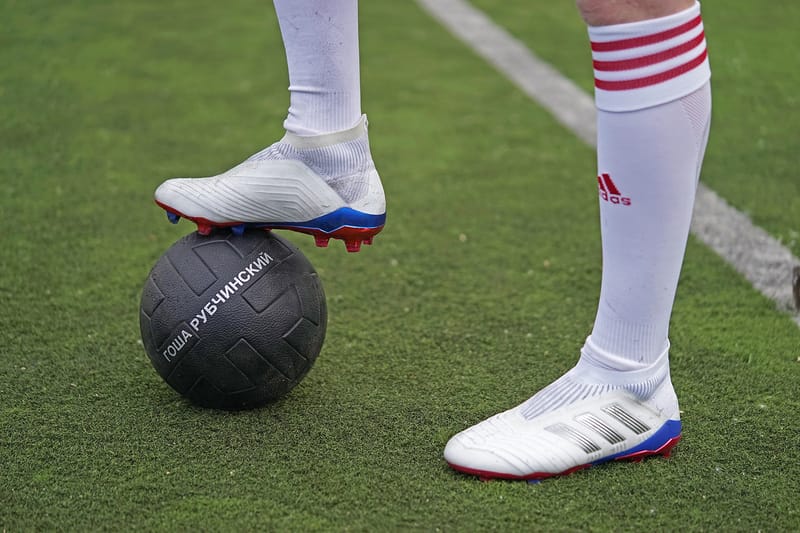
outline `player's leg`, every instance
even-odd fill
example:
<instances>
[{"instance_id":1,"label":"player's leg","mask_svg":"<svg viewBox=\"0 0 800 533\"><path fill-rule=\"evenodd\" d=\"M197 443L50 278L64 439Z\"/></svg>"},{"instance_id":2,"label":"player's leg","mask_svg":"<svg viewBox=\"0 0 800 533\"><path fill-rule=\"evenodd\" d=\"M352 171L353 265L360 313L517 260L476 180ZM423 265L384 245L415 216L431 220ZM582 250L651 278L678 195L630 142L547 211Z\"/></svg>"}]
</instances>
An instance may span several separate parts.
<instances>
[{"instance_id":1,"label":"player's leg","mask_svg":"<svg viewBox=\"0 0 800 533\"><path fill-rule=\"evenodd\" d=\"M670 380L668 357L668 325L688 234L697 181L707 139L710 117L709 70L699 4L689 1L660 1L578 0L578 4L589 25L596 81L595 98L598 110L598 171L603 259L601 295L593 331L582 348L579 362L573 369L521 405L489 419L451 438L444 456L455 469L484 476L534 479L567 472L604 461L668 453L680 437L679 405Z\"/></svg>"},{"instance_id":2,"label":"player's leg","mask_svg":"<svg viewBox=\"0 0 800 533\"><path fill-rule=\"evenodd\" d=\"M360 92L357 0L274 0L286 52L290 84L290 107L284 124L286 136L222 175L205 178L169 179L156 190L155 198L175 223L181 216L196 222L201 233L207 233L214 227L231 227L238 232L250 226L291 229L315 235L318 245L325 246L331 237L344 240L349 251L357 251L362 242L371 243L372 237L382 229L385 219L384 192L369 149L366 117L360 113Z\"/></svg>"}]
</instances>

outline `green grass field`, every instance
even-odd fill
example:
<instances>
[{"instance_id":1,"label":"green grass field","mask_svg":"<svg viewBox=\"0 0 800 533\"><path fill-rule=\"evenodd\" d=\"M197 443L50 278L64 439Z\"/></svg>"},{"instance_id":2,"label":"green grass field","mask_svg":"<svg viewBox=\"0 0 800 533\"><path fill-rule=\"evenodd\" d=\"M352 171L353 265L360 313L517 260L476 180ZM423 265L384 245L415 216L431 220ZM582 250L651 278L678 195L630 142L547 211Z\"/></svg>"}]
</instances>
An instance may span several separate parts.
<instances>
[{"instance_id":1,"label":"green grass field","mask_svg":"<svg viewBox=\"0 0 800 533\"><path fill-rule=\"evenodd\" d=\"M691 239L671 329L673 378L683 409L684 437L672 459L602 466L539 484L482 481L451 472L440 456L448 437L491 414L515 405L571 367L592 324L600 280L600 249L594 153L410 2L361 2L363 102L371 120L372 148L387 190L390 217L385 231L360 254L345 254L342 244L318 250L307 236L287 235L304 250L321 275L329 305L328 335L321 356L305 381L283 400L257 411L230 413L196 409L174 393L154 372L139 341L138 298L149 269L165 249L194 226L171 226L150 198L163 177L207 175L226 169L279 137L288 100L285 59L271 5L263 1L8 1L0 3L0 324L0 531L173 530L327 531L470 530L800 531L800 329L706 247ZM706 0L704 11L714 73L714 121L703 181L799 254L800 183L797 179L798 84L796 23L800 10L795 3ZM572 2L551 2L534 11L524 0L474 2L587 90L591 87L588 43Z\"/></svg>"}]
</instances>

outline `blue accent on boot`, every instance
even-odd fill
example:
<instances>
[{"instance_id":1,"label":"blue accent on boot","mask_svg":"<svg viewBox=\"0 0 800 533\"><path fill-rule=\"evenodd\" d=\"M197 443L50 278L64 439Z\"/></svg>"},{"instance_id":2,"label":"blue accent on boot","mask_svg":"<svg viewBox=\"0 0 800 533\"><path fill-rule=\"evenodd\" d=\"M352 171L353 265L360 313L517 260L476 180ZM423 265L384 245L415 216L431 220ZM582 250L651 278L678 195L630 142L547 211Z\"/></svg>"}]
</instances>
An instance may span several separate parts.
<instances>
[{"instance_id":1,"label":"blue accent on boot","mask_svg":"<svg viewBox=\"0 0 800 533\"><path fill-rule=\"evenodd\" d=\"M311 220L300 222L283 222L264 224L260 226L268 226L273 228L290 227L318 230L325 233L331 233L343 227L361 228L368 229L380 227L385 225L386 214L374 215L361 212L348 207L344 207L322 216Z\"/></svg>"},{"instance_id":2,"label":"blue accent on boot","mask_svg":"<svg viewBox=\"0 0 800 533\"><path fill-rule=\"evenodd\" d=\"M598 464L621 457L644 451L649 451L654 452L659 449L672 439L681 435L681 424L680 420L668 420L650 437L643 442L636 446L627 450L617 453L594 462L591 464Z\"/></svg>"}]
</instances>

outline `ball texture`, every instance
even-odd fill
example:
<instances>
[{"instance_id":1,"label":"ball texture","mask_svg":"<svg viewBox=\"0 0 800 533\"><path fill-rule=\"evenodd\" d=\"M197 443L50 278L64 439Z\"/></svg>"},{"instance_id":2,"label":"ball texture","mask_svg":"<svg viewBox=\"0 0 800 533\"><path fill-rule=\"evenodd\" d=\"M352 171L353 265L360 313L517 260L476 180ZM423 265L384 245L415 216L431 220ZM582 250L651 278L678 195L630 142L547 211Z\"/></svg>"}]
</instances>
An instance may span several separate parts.
<instances>
[{"instance_id":1,"label":"ball texture","mask_svg":"<svg viewBox=\"0 0 800 533\"><path fill-rule=\"evenodd\" d=\"M320 352L326 332L327 312L325 297L318 275L306 257L288 241L270 232L249 231L242 235L219 231L204 237L195 232L182 238L166 251L151 270L143 289L140 308L140 327L144 347L155 369L170 386L196 404L207 407L232 410L257 407L284 396L307 374Z\"/></svg>"}]
</instances>

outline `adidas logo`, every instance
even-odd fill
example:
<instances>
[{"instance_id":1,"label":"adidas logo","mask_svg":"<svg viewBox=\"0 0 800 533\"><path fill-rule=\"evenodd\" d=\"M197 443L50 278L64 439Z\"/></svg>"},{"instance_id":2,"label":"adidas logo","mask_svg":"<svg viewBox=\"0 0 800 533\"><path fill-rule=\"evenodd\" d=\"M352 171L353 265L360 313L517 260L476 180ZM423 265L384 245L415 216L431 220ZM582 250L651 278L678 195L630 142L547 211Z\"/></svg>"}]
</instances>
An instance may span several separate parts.
<instances>
[{"instance_id":1,"label":"adidas logo","mask_svg":"<svg viewBox=\"0 0 800 533\"><path fill-rule=\"evenodd\" d=\"M630 206L632 202L630 197L624 197L614 183L609 174L605 173L597 176L600 197L605 201L615 204Z\"/></svg>"}]
</instances>

